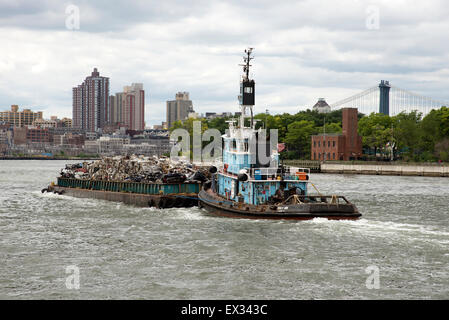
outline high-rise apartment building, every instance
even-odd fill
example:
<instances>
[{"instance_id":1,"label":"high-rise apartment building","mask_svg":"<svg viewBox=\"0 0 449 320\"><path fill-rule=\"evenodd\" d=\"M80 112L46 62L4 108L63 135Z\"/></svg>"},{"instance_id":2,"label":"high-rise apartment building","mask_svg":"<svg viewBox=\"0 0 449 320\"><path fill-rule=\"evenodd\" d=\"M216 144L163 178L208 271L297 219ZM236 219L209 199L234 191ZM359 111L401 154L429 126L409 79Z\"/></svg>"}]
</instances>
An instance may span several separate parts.
<instances>
[{"instance_id":1,"label":"high-rise apartment building","mask_svg":"<svg viewBox=\"0 0 449 320\"><path fill-rule=\"evenodd\" d=\"M142 83L134 83L130 86L125 86L123 92L117 93L109 97L110 109L109 116L110 114L109 123L114 125L118 124L128 128L130 130L135 130L140 131L145 129L145 94Z\"/></svg>"},{"instance_id":2,"label":"high-rise apartment building","mask_svg":"<svg viewBox=\"0 0 449 320\"><path fill-rule=\"evenodd\" d=\"M167 101L166 108L166 117L167 127L170 128L174 122L180 120L184 120L188 118L189 113L194 112L192 102L189 98L189 92L178 92L175 97L177 100Z\"/></svg>"},{"instance_id":3,"label":"high-rise apartment building","mask_svg":"<svg viewBox=\"0 0 449 320\"><path fill-rule=\"evenodd\" d=\"M140 131L145 129L145 96L142 83L134 83L130 86L125 86L124 91L122 97L122 104L121 109L122 112L121 121L128 129L132 130L136 130Z\"/></svg>"},{"instance_id":4,"label":"high-rise apartment building","mask_svg":"<svg viewBox=\"0 0 449 320\"><path fill-rule=\"evenodd\" d=\"M11 111L6 111L0 112L0 122L8 124L12 127L22 127L32 125L34 121L43 118L43 111L34 112L29 109L24 109L23 111L19 111L18 105L11 105Z\"/></svg>"},{"instance_id":5,"label":"high-rise apartment building","mask_svg":"<svg viewBox=\"0 0 449 320\"><path fill-rule=\"evenodd\" d=\"M82 129L89 132L94 132L103 127L110 120L109 109L109 78L101 76L95 67L90 76L86 77L83 83L73 88L73 127Z\"/></svg>"},{"instance_id":6,"label":"high-rise apartment building","mask_svg":"<svg viewBox=\"0 0 449 320\"><path fill-rule=\"evenodd\" d=\"M122 114L123 96L123 92L119 92L114 95L109 96L109 123L112 124L121 124L122 122Z\"/></svg>"}]
</instances>

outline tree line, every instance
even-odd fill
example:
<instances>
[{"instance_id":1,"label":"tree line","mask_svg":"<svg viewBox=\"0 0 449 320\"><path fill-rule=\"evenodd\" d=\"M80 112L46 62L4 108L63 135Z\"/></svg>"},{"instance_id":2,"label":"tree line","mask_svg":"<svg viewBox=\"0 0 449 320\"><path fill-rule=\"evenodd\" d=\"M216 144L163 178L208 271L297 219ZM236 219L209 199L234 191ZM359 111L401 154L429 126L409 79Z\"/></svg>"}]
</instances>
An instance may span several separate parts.
<instances>
[{"instance_id":1,"label":"tree line","mask_svg":"<svg viewBox=\"0 0 449 320\"><path fill-rule=\"evenodd\" d=\"M408 113L404 112L394 116L389 116L377 113L366 115L359 113L358 132L362 138L364 153L367 159L382 158L390 158L393 151L394 158L409 161L449 161L449 108L442 106L439 110L433 110L424 117L421 113L415 111ZM286 150L280 154L285 159L310 159L311 145L311 136L318 134L338 134L342 132L342 109L326 113L320 113L309 109L295 114L286 113L273 115L262 113L255 115L256 123L256 128L278 129L279 142L286 144ZM182 122L177 120L171 129L184 128L192 135L193 129L193 121L201 121L203 131L209 128L217 128L223 135L228 127L229 116L210 119L188 119Z\"/></svg>"}]
</instances>

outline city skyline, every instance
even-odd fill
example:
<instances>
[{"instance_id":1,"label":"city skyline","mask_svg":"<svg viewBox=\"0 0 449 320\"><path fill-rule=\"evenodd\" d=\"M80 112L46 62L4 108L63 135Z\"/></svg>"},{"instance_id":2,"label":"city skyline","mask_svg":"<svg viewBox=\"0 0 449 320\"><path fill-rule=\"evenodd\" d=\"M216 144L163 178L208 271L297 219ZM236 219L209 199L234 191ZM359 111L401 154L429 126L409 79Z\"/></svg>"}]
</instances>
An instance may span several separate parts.
<instances>
[{"instance_id":1,"label":"city skyline","mask_svg":"<svg viewBox=\"0 0 449 320\"><path fill-rule=\"evenodd\" d=\"M8 110L13 103L37 111L43 111L46 116L71 117L71 88L75 86L96 66L110 80L110 93L120 92L125 83L142 83L147 90L145 119L147 126L165 122L165 104L178 91L189 91L197 113L228 111L238 111L236 79L240 76L241 49L251 45L259 62L253 68L258 81L257 113L269 109L270 113L295 112L313 106L321 96L331 103L352 95L385 79L398 86L436 99L449 100L447 79L449 72L447 61L449 50L447 37L449 5L442 1L429 1L425 3L350 0L339 3L319 3L315 1L287 2L280 4L264 3L264 10L259 10L249 2L197 2L186 4L181 2L153 3L148 4L121 2L109 7L99 2L73 1L73 7L79 9L79 28L69 20L77 12L67 4L49 1L30 4L25 2L1 3L0 31L4 44L0 57L0 70L3 76L0 82L0 110ZM250 13L247 19L243 13Z\"/></svg>"}]
</instances>

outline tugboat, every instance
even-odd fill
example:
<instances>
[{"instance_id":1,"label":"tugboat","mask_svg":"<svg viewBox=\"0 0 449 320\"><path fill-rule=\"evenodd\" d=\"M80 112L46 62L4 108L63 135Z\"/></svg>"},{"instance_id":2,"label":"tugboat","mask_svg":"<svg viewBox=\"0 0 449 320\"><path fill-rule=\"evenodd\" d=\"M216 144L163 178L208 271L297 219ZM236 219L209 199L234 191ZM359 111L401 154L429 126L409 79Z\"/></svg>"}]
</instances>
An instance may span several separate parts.
<instances>
[{"instance_id":1,"label":"tugboat","mask_svg":"<svg viewBox=\"0 0 449 320\"><path fill-rule=\"evenodd\" d=\"M199 206L205 209L212 214L229 217L264 219L282 219L305 220L316 218L339 219L358 219L361 215L355 205L348 201L343 195L322 195L309 180L310 170L306 168L287 167L279 163L279 148L259 137L265 137L261 129L256 129L256 123L253 117L253 108L255 104L255 81L249 78L250 61L253 48L245 49L243 69L244 73L241 79L239 101L241 113L237 126L235 121L228 121L229 128L223 137L223 144L222 159L218 165L210 167L212 179L204 184L202 190L198 193ZM319 195L308 195L308 184L312 184ZM262 152L269 161L262 162L259 157Z\"/></svg>"}]
</instances>

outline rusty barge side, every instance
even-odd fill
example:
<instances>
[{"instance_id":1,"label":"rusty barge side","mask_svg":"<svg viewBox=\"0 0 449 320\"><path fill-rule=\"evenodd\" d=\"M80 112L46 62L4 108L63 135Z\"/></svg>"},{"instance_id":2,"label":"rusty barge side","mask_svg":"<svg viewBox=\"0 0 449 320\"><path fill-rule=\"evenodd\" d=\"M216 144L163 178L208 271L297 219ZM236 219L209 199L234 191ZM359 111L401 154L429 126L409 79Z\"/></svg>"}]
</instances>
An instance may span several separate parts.
<instances>
[{"instance_id":1,"label":"rusty barge side","mask_svg":"<svg viewBox=\"0 0 449 320\"><path fill-rule=\"evenodd\" d=\"M58 178L57 185L50 186L41 192L51 192L82 198L89 198L106 200L120 202L141 207L155 207L159 208L186 207L198 206L198 195L202 184L198 182L168 183L121 182L90 180L84 180L65 178Z\"/></svg>"}]
</instances>

